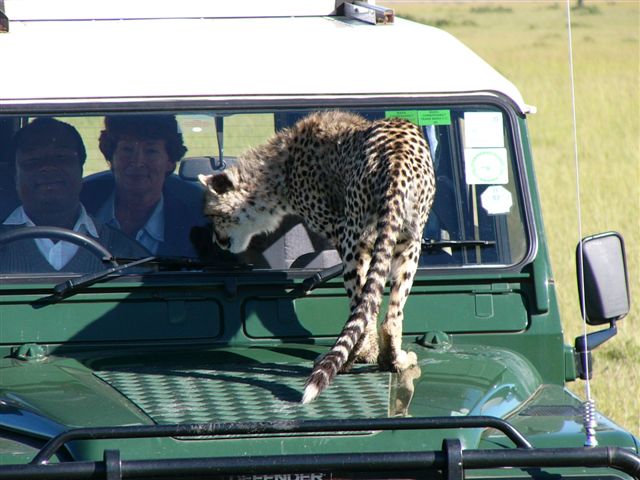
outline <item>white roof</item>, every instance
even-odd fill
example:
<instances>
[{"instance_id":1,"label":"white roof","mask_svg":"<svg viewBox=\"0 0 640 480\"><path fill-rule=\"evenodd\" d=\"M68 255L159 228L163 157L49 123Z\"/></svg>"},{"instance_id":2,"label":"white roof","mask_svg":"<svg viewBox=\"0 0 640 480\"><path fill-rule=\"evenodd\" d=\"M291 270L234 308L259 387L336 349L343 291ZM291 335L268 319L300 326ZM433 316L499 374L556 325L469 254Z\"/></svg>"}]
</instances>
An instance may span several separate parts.
<instances>
[{"instance_id":1,"label":"white roof","mask_svg":"<svg viewBox=\"0 0 640 480\"><path fill-rule=\"evenodd\" d=\"M32 21L28 11L19 7L29 0L7 1L7 14L10 20L9 33L0 33L1 80L0 85L0 104L66 102L75 99L95 99L99 102L138 98L154 99L169 98L228 97L335 96L346 97L370 94L385 96L439 95L483 92L501 94L509 98L525 113L530 111L517 88L463 44L442 30L399 19L392 25L372 25L335 16L267 17L237 18L233 11L214 16L226 2L171 2L185 8L180 15L169 9L127 11L128 21L108 11L61 10L61 1L40 1L39 17L47 20ZM254 3L264 16L265 1ZM273 8L271 14L285 15L286 10ZM129 0L115 5L136 5L137 1ZM45 4L58 6L55 11L44 8ZM83 1L78 4L111 4ZM204 10L197 10L197 5L208 5ZM334 6L333 1L322 4ZM240 2L244 9L249 4Z\"/></svg>"}]
</instances>

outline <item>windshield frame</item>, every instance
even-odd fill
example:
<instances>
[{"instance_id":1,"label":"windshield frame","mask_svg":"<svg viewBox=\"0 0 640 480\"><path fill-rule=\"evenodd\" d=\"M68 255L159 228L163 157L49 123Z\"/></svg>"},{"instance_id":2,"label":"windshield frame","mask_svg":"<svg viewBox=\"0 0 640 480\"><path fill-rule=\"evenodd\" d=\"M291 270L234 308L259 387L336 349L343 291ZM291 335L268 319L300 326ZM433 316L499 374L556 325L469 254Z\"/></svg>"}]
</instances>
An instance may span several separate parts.
<instances>
[{"instance_id":1,"label":"windshield frame","mask_svg":"<svg viewBox=\"0 0 640 480\"><path fill-rule=\"evenodd\" d=\"M175 114L189 114L225 112L231 111L235 113L285 110L293 108L310 110L331 108L358 109L394 108L403 109L436 108L442 106L457 107L487 107L496 108L502 112L513 158L514 176L521 202L523 227L526 242L525 253L519 261L505 265L474 265L439 267L420 267L416 275L457 275L469 273L496 272L506 272L517 273L535 257L538 247L534 213L525 162L522 135L519 119L524 117L517 112L516 106L512 100L496 92L469 92L468 94L434 95L423 94L409 95L393 95L342 97L317 95L301 97L297 96L286 97L229 99L205 98L155 99L151 100L139 99L122 100L110 99L107 103L97 99L76 100L72 103L43 101L23 102L3 106L2 117L20 114L26 116L54 115L58 117L118 113L154 113L169 112ZM62 278L72 278L77 274L23 274L1 275L2 283L18 281L51 279L55 284ZM293 278L298 277L295 269L287 269Z\"/></svg>"}]
</instances>

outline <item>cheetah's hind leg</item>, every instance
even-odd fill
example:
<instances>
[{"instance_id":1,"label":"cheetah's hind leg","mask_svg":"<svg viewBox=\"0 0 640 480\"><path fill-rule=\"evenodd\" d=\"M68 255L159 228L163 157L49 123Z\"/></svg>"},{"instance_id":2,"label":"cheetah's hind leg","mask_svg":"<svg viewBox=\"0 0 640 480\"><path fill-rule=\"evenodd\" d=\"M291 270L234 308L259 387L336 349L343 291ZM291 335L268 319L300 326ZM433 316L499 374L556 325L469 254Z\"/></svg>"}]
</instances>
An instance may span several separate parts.
<instances>
[{"instance_id":1,"label":"cheetah's hind leg","mask_svg":"<svg viewBox=\"0 0 640 480\"><path fill-rule=\"evenodd\" d=\"M380 353L378 360L380 367L385 370L399 372L417 364L417 358L415 352L407 352L401 349L402 336L403 310L410 291L417 268L420 251L420 242L407 239L397 243L394 252L391 271L390 292L388 310L381 328L381 339Z\"/></svg>"}]
</instances>

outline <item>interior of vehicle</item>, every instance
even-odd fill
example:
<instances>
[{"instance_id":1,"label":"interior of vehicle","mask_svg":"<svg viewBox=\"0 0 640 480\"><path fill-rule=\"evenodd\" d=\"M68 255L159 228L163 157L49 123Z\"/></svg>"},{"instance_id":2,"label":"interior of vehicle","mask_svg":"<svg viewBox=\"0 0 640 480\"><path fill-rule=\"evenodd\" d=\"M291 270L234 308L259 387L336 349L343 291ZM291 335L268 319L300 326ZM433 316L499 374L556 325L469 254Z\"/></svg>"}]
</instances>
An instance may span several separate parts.
<instances>
[{"instance_id":1,"label":"interior of vehicle","mask_svg":"<svg viewBox=\"0 0 640 480\"><path fill-rule=\"evenodd\" d=\"M530 247L527 223L521 199L519 164L515 156L508 118L499 108L483 106L447 108L443 107L405 110L394 108L355 108L355 112L371 120L396 116L406 118L420 125L430 146L437 174L437 195L424 233L420 268L439 269L513 266L524 260ZM164 221L159 221L164 230L163 240L166 248L155 249L144 243L139 258L146 253L166 257L186 257L209 262L235 262L259 269L322 269L341 263L338 254L326 240L309 229L297 218L288 216L276 232L256 236L245 254L234 256L222 251L211 243L211 229L203 213L203 189L197 175L220 172L248 148L258 146L279 130L290 126L311 111L307 109L275 109L271 111L166 112L161 115L174 117L185 152L166 173L162 186ZM92 112L85 114L61 115L54 118L78 131L86 150L86 159L82 167L82 187L79 200L96 224L105 223L140 243L140 238L117 225L117 161L105 159L101 139L106 123L104 114ZM10 220L23 201L17 185L15 136L22 128L38 119L38 115L0 115L0 253L18 242L35 242L36 238L4 239L8 231L35 226ZM153 123L158 114L136 114L136 119ZM10 276L29 272L3 268L0 264L0 274ZM64 270L48 272L59 276ZM170 237L177 237L176 243L171 244ZM7 256L0 255L1 265Z\"/></svg>"}]
</instances>

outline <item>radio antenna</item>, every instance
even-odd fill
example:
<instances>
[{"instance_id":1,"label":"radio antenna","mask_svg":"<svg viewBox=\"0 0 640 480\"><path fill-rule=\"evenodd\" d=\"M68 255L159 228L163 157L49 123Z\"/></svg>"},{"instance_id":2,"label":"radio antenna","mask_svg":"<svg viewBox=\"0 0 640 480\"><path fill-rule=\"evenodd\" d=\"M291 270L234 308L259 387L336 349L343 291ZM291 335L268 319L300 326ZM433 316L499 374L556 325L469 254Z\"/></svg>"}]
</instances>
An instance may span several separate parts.
<instances>
[{"instance_id":1,"label":"radio antenna","mask_svg":"<svg viewBox=\"0 0 640 480\"><path fill-rule=\"evenodd\" d=\"M583 265L582 224L580 181L580 168L577 132L576 100L575 91L571 13L570 0L566 0L569 64L573 135L574 157L577 203L578 229L578 261L580 266L579 270L580 294L583 330L582 335L587 346L587 330L584 281ZM597 423L595 412L595 402L592 398L590 380L591 375L589 361L584 361L585 373L585 400L583 404L583 422L586 436L585 447L594 447L598 445L595 430Z\"/></svg>"}]
</instances>

